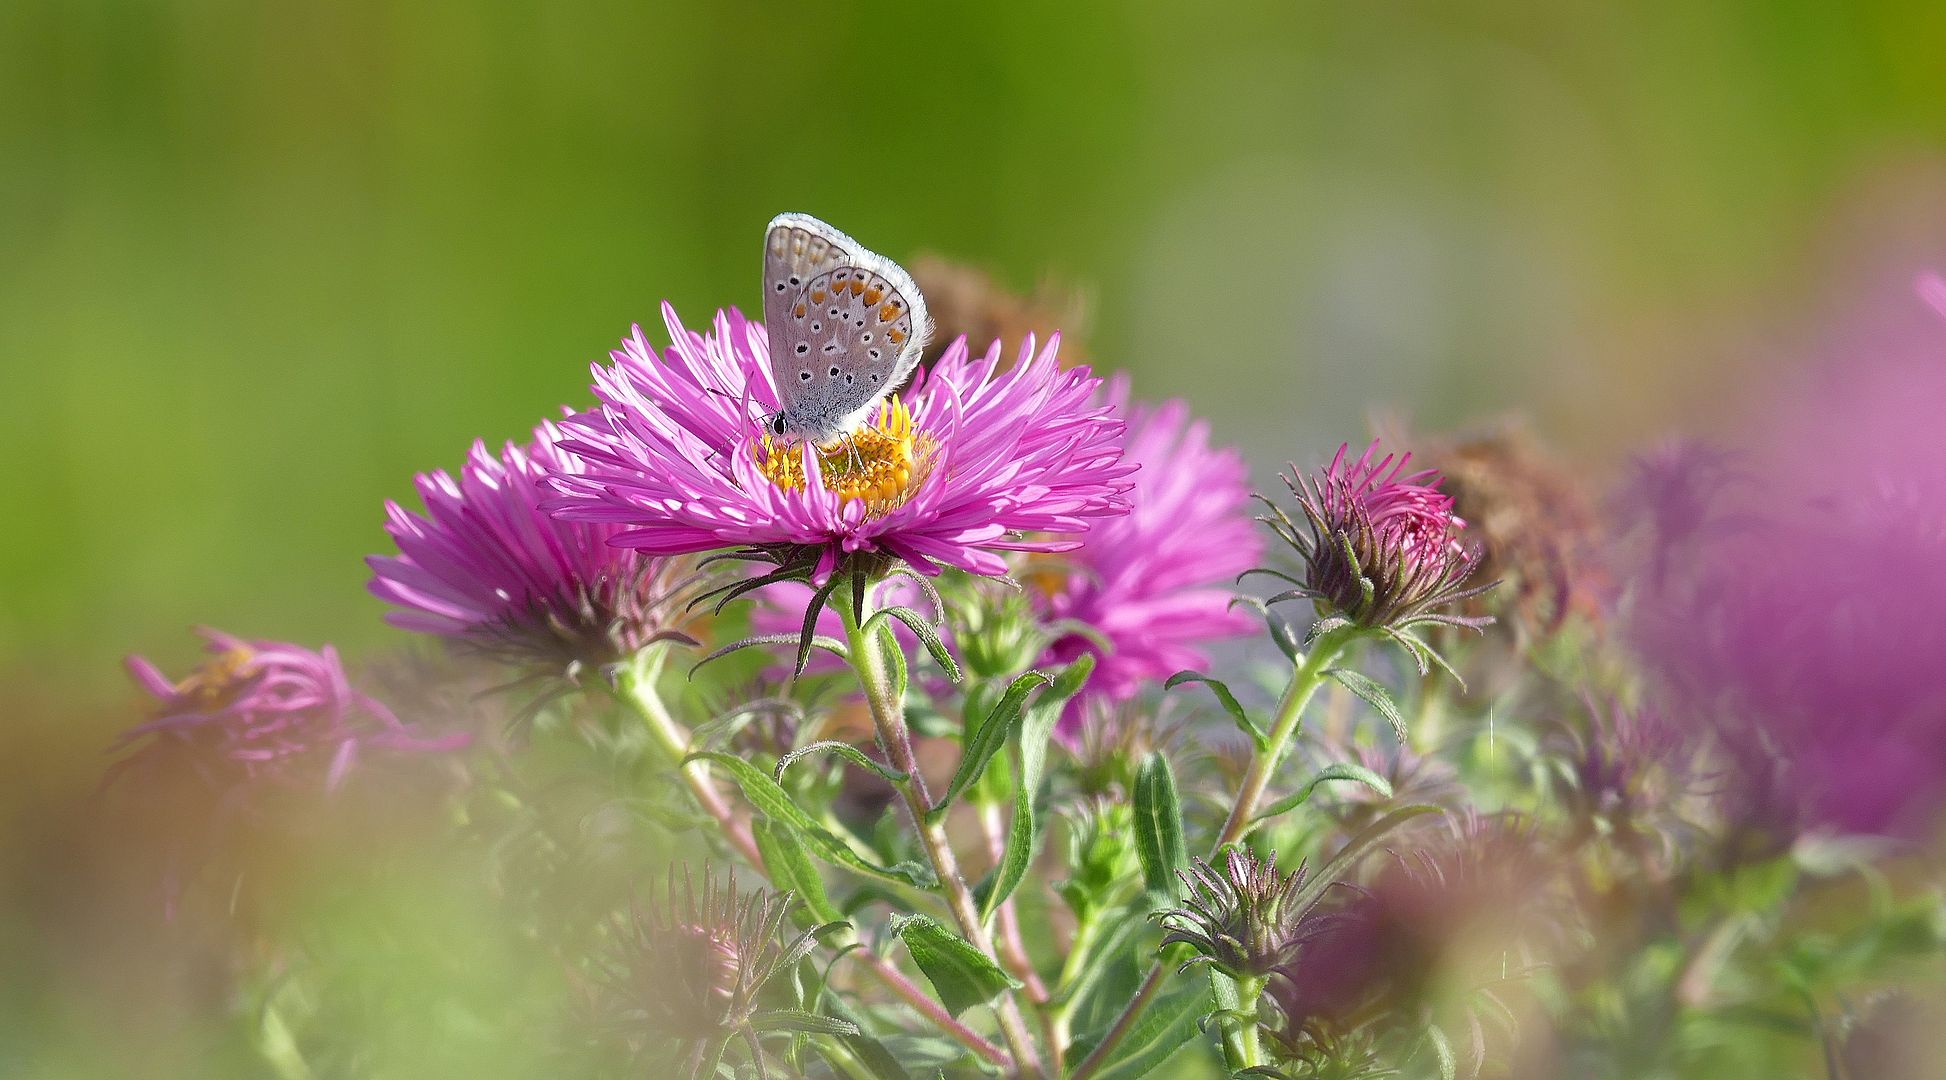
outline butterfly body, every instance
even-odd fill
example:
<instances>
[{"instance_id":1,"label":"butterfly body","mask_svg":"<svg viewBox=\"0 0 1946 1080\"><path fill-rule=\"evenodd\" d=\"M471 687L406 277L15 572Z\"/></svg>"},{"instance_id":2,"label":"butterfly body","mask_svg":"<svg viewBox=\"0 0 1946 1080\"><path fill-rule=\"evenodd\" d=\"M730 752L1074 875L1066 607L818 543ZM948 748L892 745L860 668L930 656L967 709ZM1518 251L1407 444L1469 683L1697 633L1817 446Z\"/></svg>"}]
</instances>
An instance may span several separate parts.
<instances>
[{"instance_id":1,"label":"butterfly body","mask_svg":"<svg viewBox=\"0 0 1946 1080\"><path fill-rule=\"evenodd\" d=\"M842 440L911 375L933 328L923 300L910 275L894 262L863 247L844 233L809 215L789 213L773 218L766 231L764 266L764 310L772 376L780 398L780 410L766 421L771 434L828 445Z\"/></svg>"}]
</instances>

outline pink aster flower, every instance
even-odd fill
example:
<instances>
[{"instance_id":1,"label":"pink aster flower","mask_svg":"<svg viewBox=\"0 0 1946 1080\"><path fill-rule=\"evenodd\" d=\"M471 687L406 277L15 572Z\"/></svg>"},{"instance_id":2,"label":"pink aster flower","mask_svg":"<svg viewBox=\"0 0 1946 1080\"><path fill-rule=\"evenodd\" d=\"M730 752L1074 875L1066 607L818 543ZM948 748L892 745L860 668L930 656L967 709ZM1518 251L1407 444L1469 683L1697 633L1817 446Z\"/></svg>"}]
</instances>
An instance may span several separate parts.
<instances>
[{"instance_id":1,"label":"pink aster flower","mask_svg":"<svg viewBox=\"0 0 1946 1080\"><path fill-rule=\"evenodd\" d=\"M960 341L842 444L825 450L768 438L759 420L780 407L761 327L733 311L720 312L709 334L689 332L666 304L663 311L674 345L658 354L639 329L594 374L599 410L575 421L565 449L585 460L585 470L554 477L563 497L551 507L563 519L620 526L611 542L655 555L738 549L759 551L782 562L802 561L822 580L850 555L891 557L930 575L949 565L987 576L1006 573L1005 550L1063 551L1097 519L1125 512L1129 467L1121 464L1121 424L1091 398L1100 382L1085 369L1060 370L1053 340L1037 354L1030 339L1013 368L1000 374L998 345L974 360Z\"/></svg>"},{"instance_id":2,"label":"pink aster flower","mask_svg":"<svg viewBox=\"0 0 1946 1080\"><path fill-rule=\"evenodd\" d=\"M1053 581L1045 597L1048 620L1087 628L1093 634L1067 633L1051 642L1042 663L1065 663L1085 652L1095 653L1098 663L1083 693L1071 703L1060 727L1065 735L1074 735L1089 701L1104 705L1133 699L1143 685L1210 662L1202 645L1254 631L1260 624L1250 613L1232 609L1234 579L1260 561L1263 545L1252 518L1243 510L1249 499L1247 467L1237 451L1211 447L1206 422L1191 419L1184 403L1175 399L1154 407L1129 402L1126 378L1115 379L1106 396L1116 413L1130 417L1126 459L1138 465L1129 514L1101 523L1067 559L1075 571Z\"/></svg>"},{"instance_id":3,"label":"pink aster flower","mask_svg":"<svg viewBox=\"0 0 1946 1080\"><path fill-rule=\"evenodd\" d=\"M1445 613L1438 610L1486 590L1465 585L1479 559L1459 542L1465 523L1452 513L1452 499L1438 491L1439 475L1431 470L1406 473L1411 454L1378 456L1379 444L1375 440L1358 459L1348 460L1349 444L1342 445L1327 468L1312 478L1295 471L1285 478L1307 522L1303 529L1276 507L1270 524L1305 560L1304 582L1285 597L1312 598L1322 616L1363 628L1403 631L1421 623L1476 627L1490 621Z\"/></svg>"},{"instance_id":4,"label":"pink aster flower","mask_svg":"<svg viewBox=\"0 0 1946 1080\"><path fill-rule=\"evenodd\" d=\"M218 788L251 781L296 781L322 770L326 788L338 786L362 748L411 751L445 751L466 745L467 735L422 738L401 723L385 705L351 687L334 648L315 652L295 645L268 641L247 641L213 630L203 630L213 658L180 682L172 682L146 659L133 655L125 663L136 682L156 699L152 718L123 733L113 751L133 750L116 765L110 776L141 761L185 760Z\"/></svg>"},{"instance_id":5,"label":"pink aster flower","mask_svg":"<svg viewBox=\"0 0 1946 1080\"><path fill-rule=\"evenodd\" d=\"M1718 799L1726 819L1756 851L1768 851L1810 828L1904 836L1929 835L1946 812L1946 686L1935 674L1946 636L1946 441L1938 436L1938 403L1946 399L1946 334L1938 278L1928 275L1917 284L1921 303L1849 320L1819 363L1771 382L1739 450L1736 484L1706 469L1684 486L1638 492L1637 501L1654 508L1660 495L1699 523L1651 553L1670 572L1651 578L1632 611L1631 632L1678 716L1713 729L1723 768Z\"/></svg>"},{"instance_id":6,"label":"pink aster flower","mask_svg":"<svg viewBox=\"0 0 1946 1080\"><path fill-rule=\"evenodd\" d=\"M483 442L476 442L457 478L441 469L415 478L425 512L417 515L388 500L386 527L400 554L367 557L374 574L368 590L396 607L385 618L395 626L447 638L504 659L574 672L580 665L614 664L655 641L688 638L672 625L680 606L670 602L687 582L684 565L609 544L620 525L555 520L539 508L553 493L545 479L582 472L581 460L561 450L562 429L544 421L526 447L508 442L496 457Z\"/></svg>"}]
</instances>

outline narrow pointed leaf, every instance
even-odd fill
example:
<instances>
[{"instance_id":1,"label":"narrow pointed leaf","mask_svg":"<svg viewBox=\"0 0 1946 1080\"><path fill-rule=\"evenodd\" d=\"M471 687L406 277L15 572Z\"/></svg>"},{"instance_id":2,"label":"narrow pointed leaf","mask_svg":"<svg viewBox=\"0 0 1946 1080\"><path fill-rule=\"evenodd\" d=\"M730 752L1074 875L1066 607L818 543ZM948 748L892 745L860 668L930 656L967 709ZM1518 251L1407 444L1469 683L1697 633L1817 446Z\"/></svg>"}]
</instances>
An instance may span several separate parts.
<instances>
[{"instance_id":1,"label":"narrow pointed leaf","mask_svg":"<svg viewBox=\"0 0 1946 1080\"><path fill-rule=\"evenodd\" d=\"M750 1025L760 1032L786 1031L843 1036L854 1036L860 1034L860 1028L852 1022L824 1016L798 1009L779 1009L761 1013L751 1018Z\"/></svg>"},{"instance_id":2,"label":"narrow pointed leaf","mask_svg":"<svg viewBox=\"0 0 1946 1080\"><path fill-rule=\"evenodd\" d=\"M960 667L940 636L937 629L915 610L908 607L888 607L872 615L873 620L884 618L896 619L907 627L920 640L936 663L954 684L961 682L963 677Z\"/></svg>"},{"instance_id":3,"label":"narrow pointed leaf","mask_svg":"<svg viewBox=\"0 0 1946 1080\"><path fill-rule=\"evenodd\" d=\"M826 861L866 876L926 888L934 887L936 879L930 871L915 864L903 863L887 868L868 861L810 817L775 781L747 761L722 752L706 751L690 755L685 761L705 760L720 767L739 787L748 801L771 821L787 827L808 846L812 854Z\"/></svg>"},{"instance_id":4,"label":"narrow pointed leaf","mask_svg":"<svg viewBox=\"0 0 1946 1080\"><path fill-rule=\"evenodd\" d=\"M1403 715L1389 693L1383 685L1357 671L1344 668L1328 668L1324 673L1368 703L1388 721L1399 741L1404 745L1408 740L1408 733Z\"/></svg>"},{"instance_id":5,"label":"narrow pointed leaf","mask_svg":"<svg viewBox=\"0 0 1946 1080\"><path fill-rule=\"evenodd\" d=\"M907 774L874 760L853 745L835 740L823 740L795 749L781 758L773 770L773 778L780 782L787 767L812 753L823 752L833 753L849 762L874 773L894 784L907 780Z\"/></svg>"},{"instance_id":6,"label":"narrow pointed leaf","mask_svg":"<svg viewBox=\"0 0 1946 1080\"><path fill-rule=\"evenodd\" d=\"M1091 1074L1094 1080L1137 1080L1142 1077L1160 1075L1157 1071L1199 1032L1198 1018L1210 1008L1210 996L1206 986L1193 981L1190 985L1162 997L1143 1011L1101 1067ZM1077 1040L1070 1052L1071 1060L1080 1061L1101 1041L1097 1034Z\"/></svg>"},{"instance_id":7,"label":"narrow pointed leaf","mask_svg":"<svg viewBox=\"0 0 1946 1080\"><path fill-rule=\"evenodd\" d=\"M791 835L789 828L766 819L760 819L752 823L752 832L767 875L777 888L794 892L817 922L827 923L841 919L842 915L830 901L822 881L803 844Z\"/></svg>"},{"instance_id":8,"label":"narrow pointed leaf","mask_svg":"<svg viewBox=\"0 0 1946 1080\"><path fill-rule=\"evenodd\" d=\"M1002 858L992 874L988 890L980 897L982 918L988 918L1024 878L1038 848L1043 831L1037 822L1035 807L1047 748L1064 707L1085 683L1096 663L1092 654L1084 653L1059 673L1029 707L1019 728L1018 765L1015 774L1014 810Z\"/></svg>"},{"instance_id":9,"label":"narrow pointed leaf","mask_svg":"<svg viewBox=\"0 0 1946 1080\"><path fill-rule=\"evenodd\" d=\"M916 964L932 985L942 1004L955 1016L972 1006L988 1003L1004 991L1022 985L977 948L930 916L916 915L906 918L894 918L891 930L904 941Z\"/></svg>"},{"instance_id":10,"label":"narrow pointed leaf","mask_svg":"<svg viewBox=\"0 0 1946 1080\"><path fill-rule=\"evenodd\" d=\"M1164 685L1165 690L1191 683L1200 683L1208 687L1238 727L1248 736L1260 752L1268 748L1268 735L1253 722L1225 683L1193 671L1181 671L1170 677Z\"/></svg>"},{"instance_id":11,"label":"narrow pointed leaf","mask_svg":"<svg viewBox=\"0 0 1946 1080\"><path fill-rule=\"evenodd\" d=\"M1023 715L1027 697L1035 688L1053 682L1052 677L1039 671L1030 671L1014 679L1000 700L966 740L959 765L947 788L928 815L935 821L944 814L954 800L981 777L996 753L1006 746L1008 735Z\"/></svg>"},{"instance_id":12,"label":"narrow pointed leaf","mask_svg":"<svg viewBox=\"0 0 1946 1080\"><path fill-rule=\"evenodd\" d=\"M1161 752L1150 752L1142 762L1135 778L1132 802L1137 852L1143 869L1146 888L1157 903L1166 905L1175 899L1178 885L1176 873L1188 866L1180 805L1171 767Z\"/></svg>"},{"instance_id":13,"label":"narrow pointed leaf","mask_svg":"<svg viewBox=\"0 0 1946 1080\"><path fill-rule=\"evenodd\" d=\"M1351 781L1361 783L1385 798L1393 797L1393 788L1386 779L1365 767L1348 763L1339 763L1325 767L1295 791L1276 801L1252 819L1251 827L1288 812L1303 804L1321 784L1332 781Z\"/></svg>"}]
</instances>

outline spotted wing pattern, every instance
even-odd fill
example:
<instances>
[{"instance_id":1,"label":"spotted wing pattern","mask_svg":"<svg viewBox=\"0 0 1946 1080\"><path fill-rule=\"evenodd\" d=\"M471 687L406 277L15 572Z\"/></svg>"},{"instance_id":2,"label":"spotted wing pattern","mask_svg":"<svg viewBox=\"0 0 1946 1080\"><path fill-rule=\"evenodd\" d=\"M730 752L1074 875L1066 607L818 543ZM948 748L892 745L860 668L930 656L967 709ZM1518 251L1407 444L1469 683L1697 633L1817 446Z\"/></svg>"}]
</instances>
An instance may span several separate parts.
<instances>
[{"instance_id":1,"label":"spotted wing pattern","mask_svg":"<svg viewBox=\"0 0 1946 1080\"><path fill-rule=\"evenodd\" d=\"M864 249L830 226L804 215L784 215L772 223L766 246L766 319L771 351L771 367L782 401L780 432L829 444L862 422L872 407L900 385L915 366L930 328L923 300L908 274L894 263ZM806 276L821 260L828 261L826 268ZM801 287L791 288L792 278L803 279Z\"/></svg>"}]
</instances>

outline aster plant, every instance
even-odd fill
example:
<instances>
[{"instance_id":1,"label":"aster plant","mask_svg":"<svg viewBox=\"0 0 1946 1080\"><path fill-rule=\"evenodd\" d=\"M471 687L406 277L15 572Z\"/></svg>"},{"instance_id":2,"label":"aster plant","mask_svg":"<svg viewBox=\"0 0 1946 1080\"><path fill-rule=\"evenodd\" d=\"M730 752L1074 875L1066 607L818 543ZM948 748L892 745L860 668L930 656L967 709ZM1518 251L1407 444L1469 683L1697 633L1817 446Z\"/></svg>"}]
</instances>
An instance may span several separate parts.
<instances>
[{"instance_id":1,"label":"aster plant","mask_svg":"<svg viewBox=\"0 0 1946 1080\"><path fill-rule=\"evenodd\" d=\"M1136 1079L1143 1076L1738 1075L1721 1031L1756 1011L1841 1062L1862 960L1946 956L1938 921L1860 840L1833 831L1883 828L1916 852L1937 803L1938 690L1925 676L1942 528L1932 484L1882 463L1937 460L1937 448L1902 433L1868 454L1753 454L1800 489L1725 507L1726 457L1653 459L1621 502L1653 532L1644 573L1609 586L1597 526L1538 447L1444 443L1460 489L1375 443L1284 476L1289 495L1252 520L1246 461L1183 402L1142 403L1125 377L1101 378L1045 339L927 342L919 286L841 234L792 214L765 247L767 312L799 320L783 356L833 355L776 382L768 330L728 308L694 331L665 306L666 345L638 327L593 373L589 405L417 480L417 506L385 505L391 551L369 558L370 592L440 663L382 666L385 704L352 680L336 652L210 634L211 661L182 680L132 659L146 715L115 744L115 769L183 776L231 813L270 791L318 791L340 806L374 785L342 783L358 764L400 750L440 763L444 784L417 786L418 827L454 839L428 866L460 866L459 896L423 906L489 944L415 1040L442 1048L504 1029L561 1075ZM385 1041L348 1039L332 1017L397 1011L334 961L330 927L307 923L226 998L277 1076L385 1067ZM1505 567L1527 649L1506 650L1489 695L1446 679L1484 617L1485 568ZM1923 430L1922 418L1869 395L1847 414L1872 435ZM1655 1054L1614 1053L1614 1016L1654 1033ZM543 686L544 723L510 725L516 686ZM496 956L544 957L513 986L488 982ZM1803 1040L1762 1060L1764 1075L1801 1075ZM1556 634L1569 609L1604 633ZM1731 843L1770 817L1773 845ZM1515 989L1516 977L1546 963L1558 974ZM1530 1016L1552 1037L1517 1043ZM1851 890L1812 896L1815 877Z\"/></svg>"}]
</instances>

